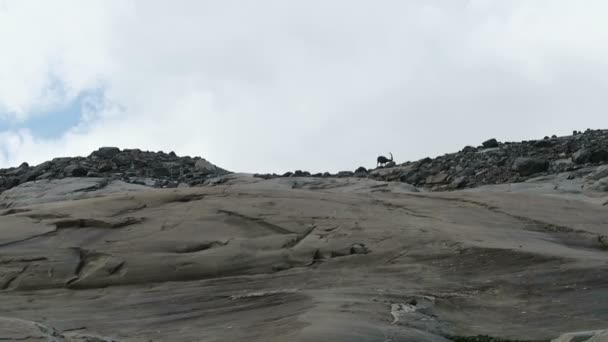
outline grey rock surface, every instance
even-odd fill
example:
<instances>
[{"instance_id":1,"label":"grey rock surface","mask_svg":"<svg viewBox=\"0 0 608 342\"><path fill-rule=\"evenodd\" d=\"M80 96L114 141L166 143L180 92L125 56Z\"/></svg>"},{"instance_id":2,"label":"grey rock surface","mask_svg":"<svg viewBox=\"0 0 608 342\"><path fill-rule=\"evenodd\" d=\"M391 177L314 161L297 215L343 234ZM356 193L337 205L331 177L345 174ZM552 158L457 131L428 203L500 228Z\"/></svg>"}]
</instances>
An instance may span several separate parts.
<instances>
[{"instance_id":1,"label":"grey rock surface","mask_svg":"<svg viewBox=\"0 0 608 342\"><path fill-rule=\"evenodd\" d=\"M386 183L363 178L293 177L266 180L242 173L210 178L207 186L170 189L135 188L108 192L94 180L83 184L83 178L65 178L46 190L45 201L35 201L35 191L13 198L14 204L0 212L0 301L1 305L0 339L83 341L449 341L481 335L492 336L495 340L548 341L568 332L603 330L608 320L608 287L608 253L597 237L608 234L607 194L587 187L585 179L557 175L535 178L525 183L489 186L454 192L429 192L401 182ZM93 186L84 198L73 196L89 186ZM23 185L2 193L16 195Z\"/></svg>"}]
</instances>

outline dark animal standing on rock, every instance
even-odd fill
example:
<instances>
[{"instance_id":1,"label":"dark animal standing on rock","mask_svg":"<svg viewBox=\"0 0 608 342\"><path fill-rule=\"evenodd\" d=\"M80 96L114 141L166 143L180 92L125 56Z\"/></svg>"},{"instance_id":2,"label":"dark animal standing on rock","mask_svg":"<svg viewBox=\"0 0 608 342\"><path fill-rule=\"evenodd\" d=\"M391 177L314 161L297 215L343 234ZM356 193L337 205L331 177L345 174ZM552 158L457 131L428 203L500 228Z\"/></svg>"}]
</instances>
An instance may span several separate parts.
<instances>
[{"instance_id":1,"label":"dark animal standing on rock","mask_svg":"<svg viewBox=\"0 0 608 342\"><path fill-rule=\"evenodd\" d=\"M381 165L384 166L384 164L388 163L393 161L393 157L392 153L389 152L391 158L389 159L383 156L379 156L377 159L377 166Z\"/></svg>"}]
</instances>

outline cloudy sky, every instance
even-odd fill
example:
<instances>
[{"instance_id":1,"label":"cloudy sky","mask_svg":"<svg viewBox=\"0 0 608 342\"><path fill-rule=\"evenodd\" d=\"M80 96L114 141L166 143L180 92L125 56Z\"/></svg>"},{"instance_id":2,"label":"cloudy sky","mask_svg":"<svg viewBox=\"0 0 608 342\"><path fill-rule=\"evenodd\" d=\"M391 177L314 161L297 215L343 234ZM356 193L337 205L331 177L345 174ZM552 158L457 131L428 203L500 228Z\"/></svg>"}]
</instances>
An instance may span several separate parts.
<instances>
[{"instance_id":1,"label":"cloudy sky","mask_svg":"<svg viewBox=\"0 0 608 342\"><path fill-rule=\"evenodd\" d=\"M608 128L608 2L604 0L571 1L553 0L415 0L409 1L309 0L305 1L91 0L0 0L0 167L16 166L24 161L34 164L59 156L87 155L99 146L174 151L180 155L198 155L233 171L283 172L289 170L334 171L374 165L376 155L392 153L399 162L456 151L492 137L511 141L569 134L575 129Z\"/></svg>"}]
</instances>

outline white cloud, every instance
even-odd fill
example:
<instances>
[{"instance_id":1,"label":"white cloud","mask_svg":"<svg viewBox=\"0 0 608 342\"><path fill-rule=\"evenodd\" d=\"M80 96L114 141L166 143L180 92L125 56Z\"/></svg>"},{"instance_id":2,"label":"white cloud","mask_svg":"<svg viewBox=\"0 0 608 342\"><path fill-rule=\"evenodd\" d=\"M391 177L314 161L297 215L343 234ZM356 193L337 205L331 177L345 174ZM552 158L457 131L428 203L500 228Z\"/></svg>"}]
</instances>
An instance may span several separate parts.
<instances>
[{"instance_id":1,"label":"white cloud","mask_svg":"<svg viewBox=\"0 0 608 342\"><path fill-rule=\"evenodd\" d=\"M606 126L605 112L608 69L607 25L602 16L608 8L604 1L589 1L575 9L570 1L399 1L227 1L90 1L85 5L78 1L0 1L0 109L0 116L24 119L58 103L67 103L84 90L104 86L105 103L77 128L54 140L42 140L25 131L0 134L6 152L0 155L0 166L15 165L25 160L35 163L61 155L85 154L102 145L172 151L181 154L200 155L226 168L245 171L282 171L299 168L315 171L353 169L361 164L373 166L376 155L392 152L399 161L449 152L490 137L512 140L567 133L574 129ZM48 86L55 78L65 87L57 94Z\"/></svg>"}]
</instances>

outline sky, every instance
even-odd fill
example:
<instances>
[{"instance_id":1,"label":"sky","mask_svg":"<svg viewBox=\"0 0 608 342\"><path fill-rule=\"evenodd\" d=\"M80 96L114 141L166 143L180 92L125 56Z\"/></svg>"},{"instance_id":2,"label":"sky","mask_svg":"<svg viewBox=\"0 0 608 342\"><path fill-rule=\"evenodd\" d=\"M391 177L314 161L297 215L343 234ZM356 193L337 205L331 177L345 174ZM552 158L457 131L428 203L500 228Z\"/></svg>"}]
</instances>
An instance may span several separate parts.
<instances>
[{"instance_id":1,"label":"sky","mask_svg":"<svg viewBox=\"0 0 608 342\"><path fill-rule=\"evenodd\" d=\"M156 0L0 0L0 168L16 166L25 161L33 165L60 156L85 156L103 145L199 156L234 172L282 172L299 169L315 172L348 170L375 166L376 157L392 152L397 162L450 153L494 137L505 142L533 139L590 128L608 128L608 3L604 0L571 1L559 0L377 0L260 0L256 1Z\"/></svg>"}]
</instances>

